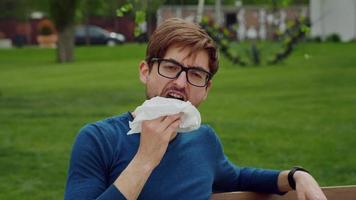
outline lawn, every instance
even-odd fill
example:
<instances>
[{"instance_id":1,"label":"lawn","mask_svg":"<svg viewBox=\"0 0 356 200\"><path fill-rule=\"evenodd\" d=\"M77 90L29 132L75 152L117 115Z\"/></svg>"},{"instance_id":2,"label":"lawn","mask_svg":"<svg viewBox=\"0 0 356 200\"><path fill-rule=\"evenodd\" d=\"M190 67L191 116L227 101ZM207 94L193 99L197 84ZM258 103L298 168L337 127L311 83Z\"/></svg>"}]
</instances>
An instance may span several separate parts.
<instances>
[{"instance_id":1,"label":"lawn","mask_svg":"<svg viewBox=\"0 0 356 200\"><path fill-rule=\"evenodd\" d=\"M310 170L323 186L336 185L356 184L356 44L327 44L301 44L290 58L277 66L239 67L222 58L220 71L213 80L213 87L206 102L199 108L204 123L208 123L216 130L224 145L226 153L232 161L241 166L251 166L267 168L286 169L296 165L301 165ZM144 57L145 45L130 44L111 48L106 47L76 48L76 62L62 65L54 63L54 50L32 48L0 50L0 199L63 199L66 175L71 147L78 131L84 124L132 110L145 100L144 86L138 80L138 63Z\"/></svg>"}]
</instances>

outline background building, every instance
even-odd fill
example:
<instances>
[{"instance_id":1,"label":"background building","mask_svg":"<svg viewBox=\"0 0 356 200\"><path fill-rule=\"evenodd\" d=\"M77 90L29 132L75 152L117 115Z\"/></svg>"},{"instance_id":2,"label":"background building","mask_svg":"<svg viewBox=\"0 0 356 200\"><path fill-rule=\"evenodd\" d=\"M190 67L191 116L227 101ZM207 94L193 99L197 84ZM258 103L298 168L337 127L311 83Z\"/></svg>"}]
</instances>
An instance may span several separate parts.
<instances>
[{"instance_id":1,"label":"background building","mask_svg":"<svg viewBox=\"0 0 356 200\"><path fill-rule=\"evenodd\" d=\"M276 31L283 33L287 27L288 21L293 20L302 16L307 17L309 16L308 5L295 6L291 6L274 10L267 6L262 6L258 5L254 6L221 6L221 20L216 20L215 16L216 10L215 6L208 5L204 7L204 11L203 15L222 23L220 25L227 27L236 32L236 35L239 40L252 39L259 39L263 40L268 39L273 39ZM197 6L193 5L173 5L171 6L161 6L157 12L157 23L160 23L167 18L176 17L182 18L193 21L195 20L197 13Z\"/></svg>"},{"instance_id":2,"label":"background building","mask_svg":"<svg viewBox=\"0 0 356 200\"><path fill-rule=\"evenodd\" d=\"M325 38L332 34L338 34L341 40L346 42L352 40L356 39L356 0L310 0L311 19L312 25L311 32L312 36L319 36Z\"/></svg>"}]
</instances>

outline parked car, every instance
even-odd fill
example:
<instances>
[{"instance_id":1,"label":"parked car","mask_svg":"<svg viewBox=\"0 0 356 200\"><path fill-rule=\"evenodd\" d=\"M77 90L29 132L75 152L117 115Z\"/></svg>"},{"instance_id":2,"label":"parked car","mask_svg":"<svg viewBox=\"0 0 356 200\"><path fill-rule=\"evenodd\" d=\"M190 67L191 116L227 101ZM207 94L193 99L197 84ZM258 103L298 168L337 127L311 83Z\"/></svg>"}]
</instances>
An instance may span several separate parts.
<instances>
[{"instance_id":1,"label":"parked car","mask_svg":"<svg viewBox=\"0 0 356 200\"><path fill-rule=\"evenodd\" d=\"M125 41L125 36L119 33L111 32L108 31L98 26L92 25L77 25L75 29L75 44L77 45L81 45L86 44L87 36L86 32L87 33L88 33L90 44L105 44L111 46L115 46L113 45L124 43Z\"/></svg>"}]
</instances>

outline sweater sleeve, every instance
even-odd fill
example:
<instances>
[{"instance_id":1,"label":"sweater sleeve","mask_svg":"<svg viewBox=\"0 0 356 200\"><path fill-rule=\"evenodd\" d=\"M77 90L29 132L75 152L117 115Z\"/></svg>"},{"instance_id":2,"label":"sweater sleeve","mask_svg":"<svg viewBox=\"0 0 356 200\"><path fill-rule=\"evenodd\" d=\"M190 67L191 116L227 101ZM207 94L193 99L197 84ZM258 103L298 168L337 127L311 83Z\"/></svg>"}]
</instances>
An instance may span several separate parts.
<instances>
[{"instance_id":1,"label":"sweater sleeve","mask_svg":"<svg viewBox=\"0 0 356 200\"><path fill-rule=\"evenodd\" d=\"M73 146L69 167L66 187L64 199L67 200L78 200L97 199L103 200L116 199L120 200L125 198L121 192L112 184L108 184L108 180L110 166L110 162L112 159L112 152L109 139L105 137L98 127L94 125L86 125L79 133Z\"/></svg>"},{"instance_id":2,"label":"sweater sleeve","mask_svg":"<svg viewBox=\"0 0 356 200\"><path fill-rule=\"evenodd\" d=\"M214 192L220 192L243 191L248 191L269 193L284 194L279 191L278 186L278 176L281 171L263 169L251 168L250 167L242 168L238 167L229 161L226 155L224 154L221 143L218 137L216 135L216 161L215 178L214 182L213 187Z\"/></svg>"}]
</instances>

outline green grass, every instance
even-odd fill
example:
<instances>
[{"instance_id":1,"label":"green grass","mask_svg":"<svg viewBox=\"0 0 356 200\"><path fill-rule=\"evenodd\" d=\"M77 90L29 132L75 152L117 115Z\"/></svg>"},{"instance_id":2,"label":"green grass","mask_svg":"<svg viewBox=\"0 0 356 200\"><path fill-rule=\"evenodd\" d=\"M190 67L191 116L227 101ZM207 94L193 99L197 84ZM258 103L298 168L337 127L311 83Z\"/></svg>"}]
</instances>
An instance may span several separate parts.
<instances>
[{"instance_id":1,"label":"green grass","mask_svg":"<svg viewBox=\"0 0 356 200\"><path fill-rule=\"evenodd\" d=\"M356 65L356 44L301 44L288 60L276 66L247 67L243 68L236 66L222 58L220 71L213 80L213 87L206 102L200 108L203 121L210 124L217 131L224 145L226 154L238 165L282 169L286 169L296 165L302 165L311 171L322 185L343 185L356 183ZM145 100L144 86L138 80L138 63L144 57L145 45L130 44L112 48L102 47L76 48L76 62L62 65L54 63L54 50L33 48L0 50L0 199L63 199L66 175L71 146L78 130L86 123L132 110ZM309 55L310 59L305 59L305 54Z\"/></svg>"}]
</instances>

